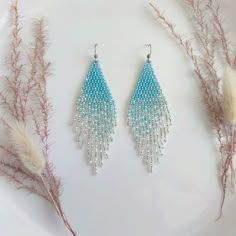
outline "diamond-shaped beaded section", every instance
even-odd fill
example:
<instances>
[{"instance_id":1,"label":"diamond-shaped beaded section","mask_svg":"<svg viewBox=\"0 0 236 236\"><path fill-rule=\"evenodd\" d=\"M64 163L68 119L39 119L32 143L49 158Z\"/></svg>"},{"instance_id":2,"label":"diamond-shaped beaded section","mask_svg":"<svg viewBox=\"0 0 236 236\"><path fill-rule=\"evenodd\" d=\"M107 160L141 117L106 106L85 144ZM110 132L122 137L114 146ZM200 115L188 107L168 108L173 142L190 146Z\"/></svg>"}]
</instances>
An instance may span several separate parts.
<instances>
[{"instance_id":1,"label":"diamond-shaped beaded section","mask_svg":"<svg viewBox=\"0 0 236 236\"><path fill-rule=\"evenodd\" d=\"M89 164L92 166L94 173L97 173L99 167L103 167L103 160L108 158L107 152L112 141L112 136L114 132L114 128L116 125L116 116L115 103L113 98L107 85L98 61L96 59L91 65L86 79L83 85L82 89L81 94L78 98L77 103L77 110L74 119L73 124L76 135L76 138L81 147L84 142L87 149L87 156Z\"/></svg>"},{"instance_id":2,"label":"diamond-shaped beaded section","mask_svg":"<svg viewBox=\"0 0 236 236\"><path fill-rule=\"evenodd\" d=\"M145 63L140 75L135 89L130 101L128 112L128 123L131 129L137 148L139 157L141 157L149 172L152 172L154 165L158 164L160 158L163 154L162 152L171 123L171 119L166 100L163 94L152 67L151 61L147 60Z\"/></svg>"}]
</instances>

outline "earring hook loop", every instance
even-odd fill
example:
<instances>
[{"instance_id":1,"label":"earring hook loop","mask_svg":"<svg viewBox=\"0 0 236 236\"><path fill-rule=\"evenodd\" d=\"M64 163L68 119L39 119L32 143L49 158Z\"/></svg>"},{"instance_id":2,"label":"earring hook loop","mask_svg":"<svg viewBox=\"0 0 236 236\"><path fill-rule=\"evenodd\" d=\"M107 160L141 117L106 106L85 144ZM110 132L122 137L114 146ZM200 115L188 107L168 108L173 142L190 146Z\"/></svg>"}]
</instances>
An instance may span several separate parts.
<instances>
[{"instance_id":1,"label":"earring hook loop","mask_svg":"<svg viewBox=\"0 0 236 236\"><path fill-rule=\"evenodd\" d=\"M98 57L97 50L98 44L97 42L94 46L94 57L96 61Z\"/></svg>"},{"instance_id":2,"label":"earring hook loop","mask_svg":"<svg viewBox=\"0 0 236 236\"><path fill-rule=\"evenodd\" d=\"M148 61L151 57L152 51L152 45L150 44L145 45L149 47L149 54L147 56Z\"/></svg>"}]
</instances>

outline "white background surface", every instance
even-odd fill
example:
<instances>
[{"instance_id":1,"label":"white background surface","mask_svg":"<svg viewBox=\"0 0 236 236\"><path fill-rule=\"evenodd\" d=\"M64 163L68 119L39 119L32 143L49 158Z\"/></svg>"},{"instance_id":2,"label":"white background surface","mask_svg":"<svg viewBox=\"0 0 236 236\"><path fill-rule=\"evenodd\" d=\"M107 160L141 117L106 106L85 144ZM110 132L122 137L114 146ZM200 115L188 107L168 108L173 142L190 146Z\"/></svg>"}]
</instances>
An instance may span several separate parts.
<instances>
[{"instance_id":1,"label":"white background surface","mask_svg":"<svg viewBox=\"0 0 236 236\"><path fill-rule=\"evenodd\" d=\"M54 108L54 118L52 122L52 139L55 143L51 151L51 157L56 166L56 172L64 179L62 201L67 216L80 236L230 236L236 236L236 205L233 197L227 198L223 218L216 223L221 196L218 180L217 164L218 158L215 148L206 111L202 104L198 83L192 72L191 66L182 51L155 20L146 0L63 0L59 1L53 0L21 0L19 4L25 26L24 33L25 39L30 40L29 33L32 19L43 15L48 19L51 45L47 56L53 63L53 76L49 83L49 92ZM107 161L97 177L92 176L83 156L83 152L76 147L70 125L76 99L92 59L94 43L99 43L98 53L103 70L117 104L118 124L110 153L111 159ZM148 50L144 45L152 42L153 50L152 59L154 67L169 104L173 120L173 125L163 160L153 173L148 175L141 161L137 157L132 138L126 125L126 117L127 105ZM47 203L32 194L16 190L2 178L0 182L0 236L38 236L67 235L60 221ZM184 33L191 31L191 26L179 1L169 0L158 0L159 4ZM7 41L9 0L0 0L0 57L6 54L5 46ZM3 72L4 63L2 59L0 72Z\"/></svg>"}]
</instances>

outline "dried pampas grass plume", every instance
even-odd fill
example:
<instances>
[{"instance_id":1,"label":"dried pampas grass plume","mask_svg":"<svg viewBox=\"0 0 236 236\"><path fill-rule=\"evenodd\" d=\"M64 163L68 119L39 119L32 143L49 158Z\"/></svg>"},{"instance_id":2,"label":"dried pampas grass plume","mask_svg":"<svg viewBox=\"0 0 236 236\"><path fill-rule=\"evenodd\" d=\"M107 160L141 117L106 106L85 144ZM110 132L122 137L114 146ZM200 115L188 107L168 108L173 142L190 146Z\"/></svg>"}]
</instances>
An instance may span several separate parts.
<instances>
[{"instance_id":1,"label":"dried pampas grass plume","mask_svg":"<svg viewBox=\"0 0 236 236\"><path fill-rule=\"evenodd\" d=\"M226 69L224 78L223 83L223 101L224 117L225 121L230 124L236 124L236 71L229 67L229 68Z\"/></svg>"},{"instance_id":2,"label":"dried pampas grass plume","mask_svg":"<svg viewBox=\"0 0 236 236\"><path fill-rule=\"evenodd\" d=\"M17 122L15 122L9 126L11 127L10 131L10 140L12 144L12 145L16 152L23 166L31 173L36 175L41 176L42 173L45 167L46 162L42 152L39 148L34 142L32 137L23 123Z\"/></svg>"},{"instance_id":3,"label":"dried pampas grass plume","mask_svg":"<svg viewBox=\"0 0 236 236\"><path fill-rule=\"evenodd\" d=\"M15 149L16 153L24 168L28 170L31 173L38 176L42 181L44 188L48 195L50 199L52 204L65 225L70 231L74 235L76 235L74 231L71 228L64 215L61 211L51 191L44 179L43 172L46 166L46 162L42 152L37 145L33 142L33 138L28 131L25 125L21 122L14 122L14 123L10 125L10 140L14 149Z\"/></svg>"}]
</instances>

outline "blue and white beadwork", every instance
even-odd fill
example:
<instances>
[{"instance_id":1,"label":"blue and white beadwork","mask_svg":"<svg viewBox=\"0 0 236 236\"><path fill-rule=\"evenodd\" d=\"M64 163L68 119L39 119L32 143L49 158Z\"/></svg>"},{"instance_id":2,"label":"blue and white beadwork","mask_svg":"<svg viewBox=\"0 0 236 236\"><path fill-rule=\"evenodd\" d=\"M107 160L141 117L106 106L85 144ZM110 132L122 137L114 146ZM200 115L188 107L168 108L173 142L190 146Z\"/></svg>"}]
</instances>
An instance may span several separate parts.
<instances>
[{"instance_id":1,"label":"blue and white beadwork","mask_svg":"<svg viewBox=\"0 0 236 236\"><path fill-rule=\"evenodd\" d=\"M81 94L78 98L77 103L77 108L73 124L76 134L76 138L81 147L83 143L86 145L88 162L92 167L94 172L97 173L99 167L102 167L103 163L103 160L109 158L107 153L110 144L112 140L112 136L114 132L114 128L116 125L116 116L115 103L105 80L101 69L98 60L94 60L90 68L86 79L83 85L82 89Z\"/></svg>"},{"instance_id":2,"label":"blue and white beadwork","mask_svg":"<svg viewBox=\"0 0 236 236\"><path fill-rule=\"evenodd\" d=\"M163 94L152 67L151 61L147 59L142 70L140 75L135 89L130 101L128 112L128 123L131 129L135 142L137 146L138 154L143 160L149 172L152 172L154 165L158 164L160 158L163 154L162 155L162 150L166 141L166 137L169 131L169 127L171 124L171 119L166 100Z\"/></svg>"}]
</instances>

